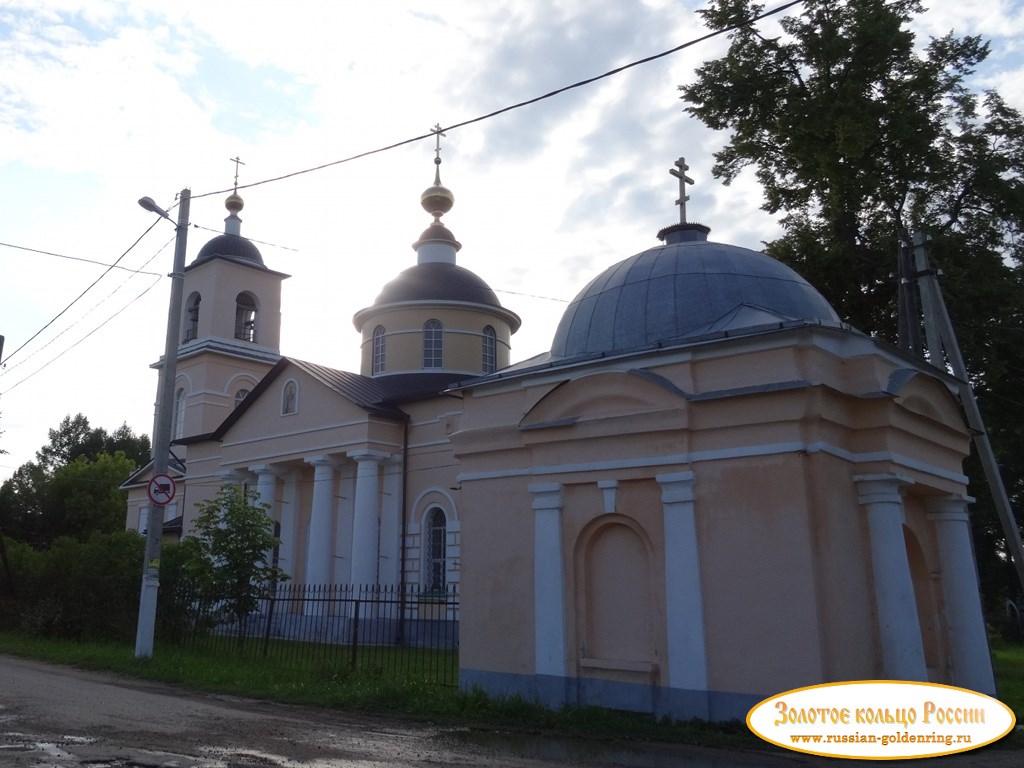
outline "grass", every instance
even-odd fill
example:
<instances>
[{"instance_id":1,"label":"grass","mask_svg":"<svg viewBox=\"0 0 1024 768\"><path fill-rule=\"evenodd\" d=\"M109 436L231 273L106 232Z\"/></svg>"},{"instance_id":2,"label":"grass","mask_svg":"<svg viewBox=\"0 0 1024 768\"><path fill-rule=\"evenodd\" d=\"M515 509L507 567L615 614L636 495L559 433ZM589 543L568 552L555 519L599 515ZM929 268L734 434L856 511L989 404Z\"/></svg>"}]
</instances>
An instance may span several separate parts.
<instances>
[{"instance_id":1,"label":"grass","mask_svg":"<svg viewBox=\"0 0 1024 768\"><path fill-rule=\"evenodd\" d=\"M0 632L0 652L94 670L100 670L181 686L192 690L426 721L476 730L551 735L589 740L655 742L761 750L771 748L751 734L741 722L710 724L698 721L669 723L650 716L593 708L567 707L553 712L520 698L492 699L478 692L431 684L414 676L391 674L379 666L353 668L348 664L324 659L299 670L274 658L264 660L215 651L190 650L158 645L152 659L136 659L130 646L105 643L82 643L34 638L11 632ZM1024 646L999 645L993 652L1000 697L1024 723ZM1024 749L1024 733L1018 732L1001 741L995 748Z\"/></svg>"},{"instance_id":2,"label":"grass","mask_svg":"<svg viewBox=\"0 0 1024 768\"><path fill-rule=\"evenodd\" d=\"M1024 725L1024 645L1017 645L999 644L993 648L993 663L997 682L998 698L1014 712L1019 725Z\"/></svg>"},{"instance_id":3,"label":"grass","mask_svg":"<svg viewBox=\"0 0 1024 768\"><path fill-rule=\"evenodd\" d=\"M15 632L0 632L0 652L34 659L162 682L198 691L405 718L477 730L541 734L602 741L621 740L760 749L766 746L740 723L710 724L698 721L671 723L657 720L654 716L590 708L568 707L554 712L517 697L496 700L476 691L465 692L453 687L439 686L407 676L389 674L378 667L352 669L348 664L319 663L300 670L271 658L264 663L219 652L202 652L158 645L151 659L136 659L130 646L107 643L82 643L29 637Z\"/></svg>"}]
</instances>

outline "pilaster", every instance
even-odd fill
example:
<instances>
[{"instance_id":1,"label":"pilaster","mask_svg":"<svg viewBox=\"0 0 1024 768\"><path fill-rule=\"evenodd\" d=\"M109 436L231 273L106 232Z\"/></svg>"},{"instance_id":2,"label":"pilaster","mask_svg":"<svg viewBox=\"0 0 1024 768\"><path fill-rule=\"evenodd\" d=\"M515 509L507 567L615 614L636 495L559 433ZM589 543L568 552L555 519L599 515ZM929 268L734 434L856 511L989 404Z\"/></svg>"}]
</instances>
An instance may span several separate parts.
<instances>
[{"instance_id":1,"label":"pilaster","mask_svg":"<svg viewBox=\"0 0 1024 768\"><path fill-rule=\"evenodd\" d=\"M916 602L903 529L905 517L901 488L914 483L908 476L892 473L854 476L859 503L865 507L868 518L874 589L885 676L890 679L927 681L927 672Z\"/></svg>"},{"instance_id":2,"label":"pilaster","mask_svg":"<svg viewBox=\"0 0 1024 768\"><path fill-rule=\"evenodd\" d=\"M968 497L956 495L927 500L928 518L934 524L939 553L943 592L953 665L953 684L990 695L995 695L995 686L979 591L979 585L972 546L967 508Z\"/></svg>"}]
</instances>

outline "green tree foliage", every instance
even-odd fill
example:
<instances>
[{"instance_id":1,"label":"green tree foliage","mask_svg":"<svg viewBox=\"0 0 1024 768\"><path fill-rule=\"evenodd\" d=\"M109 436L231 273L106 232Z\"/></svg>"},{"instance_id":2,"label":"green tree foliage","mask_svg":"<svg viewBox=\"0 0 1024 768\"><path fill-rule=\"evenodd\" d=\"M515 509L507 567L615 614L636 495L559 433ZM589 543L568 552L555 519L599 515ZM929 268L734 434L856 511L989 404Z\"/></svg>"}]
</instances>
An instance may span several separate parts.
<instances>
[{"instance_id":1,"label":"green tree foliage","mask_svg":"<svg viewBox=\"0 0 1024 768\"><path fill-rule=\"evenodd\" d=\"M108 639L127 640L134 637L145 540L135 531L121 531L113 534L93 534L86 542L60 537L45 551L34 550L26 544L12 543L9 549L17 594L17 627L33 635L87 640Z\"/></svg>"},{"instance_id":2,"label":"green tree foliage","mask_svg":"<svg viewBox=\"0 0 1024 768\"><path fill-rule=\"evenodd\" d=\"M783 34L771 38L751 24L732 32L727 54L698 68L694 82L680 87L689 112L714 129L730 131L729 140L715 156L714 174L729 183L749 166L765 191L765 211L781 214L782 237L766 245L769 253L793 267L821 291L844 319L861 330L888 341L897 340L897 255L901 230L929 232L932 258L944 274L942 287L994 447L1001 458L1008 491L1017 511L1024 500L1024 407L1017 383L1024 372L1024 121L994 90L978 94L970 89L970 76L990 51L981 38L946 35L919 46L910 25L922 6L915 0L805 0L799 13L780 22ZM974 517L976 544L985 590L992 604L1016 581L999 550L1006 545L977 465L968 468L978 500ZM764 8L748 0L713 0L701 16L715 31L748 21Z\"/></svg>"},{"instance_id":3,"label":"green tree foliage","mask_svg":"<svg viewBox=\"0 0 1024 768\"><path fill-rule=\"evenodd\" d=\"M48 472L70 463L79 457L94 459L100 454L121 451L140 467L150 459L150 445L148 436L136 436L127 424L123 424L111 434L102 428L92 428L84 415L80 413L75 416L66 416L58 427L48 431L49 443L41 448L36 455L37 462Z\"/></svg>"},{"instance_id":4,"label":"green tree foliage","mask_svg":"<svg viewBox=\"0 0 1024 768\"><path fill-rule=\"evenodd\" d=\"M85 542L94 532L110 532L123 529L126 499L119 487L134 471L148 461L150 453L148 436L136 436L126 424L109 434L103 428L92 428L82 413L74 417L67 416L56 429L49 430L49 442L37 452L37 461L24 464L0 488L0 529L8 536L40 546L47 546L60 536L69 536Z\"/></svg>"},{"instance_id":5,"label":"green tree foliage","mask_svg":"<svg viewBox=\"0 0 1024 768\"><path fill-rule=\"evenodd\" d=\"M66 536L86 541L93 533L110 533L124 529L127 493L118 487L138 468L122 451L113 454L101 453L93 459L80 456L53 472L46 489L49 514L46 534Z\"/></svg>"},{"instance_id":6,"label":"green tree foliage","mask_svg":"<svg viewBox=\"0 0 1024 768\"><path fill-rule=\"evenodd\" d=\"M280 543L273 531L273 522L267 511L269 506L261 503L255 491L236 485L224 485L213 500L197 503L198 514L193 522L194 536L199 557L194 563L194 575L208 593L218 597L228 615L241 626L240 641L244 638L245 619L257 609L259 599L267 595L272 586L289 578L283 571L268 562L272 549Z\"/></svg>"}]
</instances>

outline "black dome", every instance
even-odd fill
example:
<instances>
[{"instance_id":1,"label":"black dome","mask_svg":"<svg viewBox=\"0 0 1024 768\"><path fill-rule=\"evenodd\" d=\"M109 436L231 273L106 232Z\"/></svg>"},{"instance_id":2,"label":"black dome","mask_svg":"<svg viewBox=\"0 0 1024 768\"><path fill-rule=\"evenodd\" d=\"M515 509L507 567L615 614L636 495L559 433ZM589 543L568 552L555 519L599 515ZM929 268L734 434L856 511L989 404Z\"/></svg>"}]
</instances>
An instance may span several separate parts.
<instances>
[{"instance_id":1,"label":"black dome","mask_svg":"<svg viewBox=\"0 0 1024 768\"><path fill-rule=\"evenodd\" d=\"M557 359L597 353L616 353L723 332L731 333L773 324L796 321L838 323L839 317L820 293L789 267L767 255L744 248L706 241L708 227L688 223L667 229L669 244L644 251L609 268L589 283L571 303L562 316L551 347L551 356Z\"/></svg>"},{"instance_id":2,"label":"black dome","mask_svg":"<svg viewBox=\"0 0 1024 768\"><path fill-rule=\"evenodd\" d=\"M213 238L204 245L193 263L195 265L218 257L234 260L240 260L250 262L260 266L265 266L259 249L250 241L238 235L228 234L223 234Z\"/></svg>"},{"instance_id":3,"label":"black dome","mask_svg":"<svg viewBox=\"0 0 1024 768\"><path fill-rule=\"evenodd\" d=\"M375 306L414 301L451 301L471 303L497 307L501 305L494 292L480 277L465 268L447 262L425 262L404 270L393 280L386 284L374 302Z\"/></svg>"}]
</instances>

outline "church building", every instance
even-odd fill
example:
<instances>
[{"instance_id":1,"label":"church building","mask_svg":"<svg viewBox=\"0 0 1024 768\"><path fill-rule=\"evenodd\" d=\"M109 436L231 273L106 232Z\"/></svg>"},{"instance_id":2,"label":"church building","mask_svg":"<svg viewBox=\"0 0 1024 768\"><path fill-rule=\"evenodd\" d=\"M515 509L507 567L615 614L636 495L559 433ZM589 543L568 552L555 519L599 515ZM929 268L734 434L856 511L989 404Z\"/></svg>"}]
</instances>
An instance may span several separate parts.
<instances>
[{"instance_id":1,"label":"church building","mask_svg":"<svg viewBox=\"0 0 1024 768\"><path fill-rule=\"evenodd\" d=\"M284 356L279 348L284 274L268 267L257 247L240 234L241 196L228 196L225 233L207 242L185 272L174 420L178 496L165 511L165 532L188 536L196 502L212 498L224 483L249 483L281 526L280 564L297 583L407 586L460 591L460 686L544 703L605 706L685 719L742 719L753 704L777 692L817 683L859 679L927 680L995 693L968 524L967 479L962 472L970 441L950 375L899 353L843 323L825 299L794 271L763 253L711 241L709 227L682 220L658 233L660 243L609 267L585 286L564 312L547 353L511 365L511 343L521 321L481 278L456 263L461 245L441 220L455 202L438 173L420 201L432 220L413 245L417 259L352 318L363 342L359 374ZM128 528L146 527L148 469L129 480Z\"/></svg>"}]
</instances>

